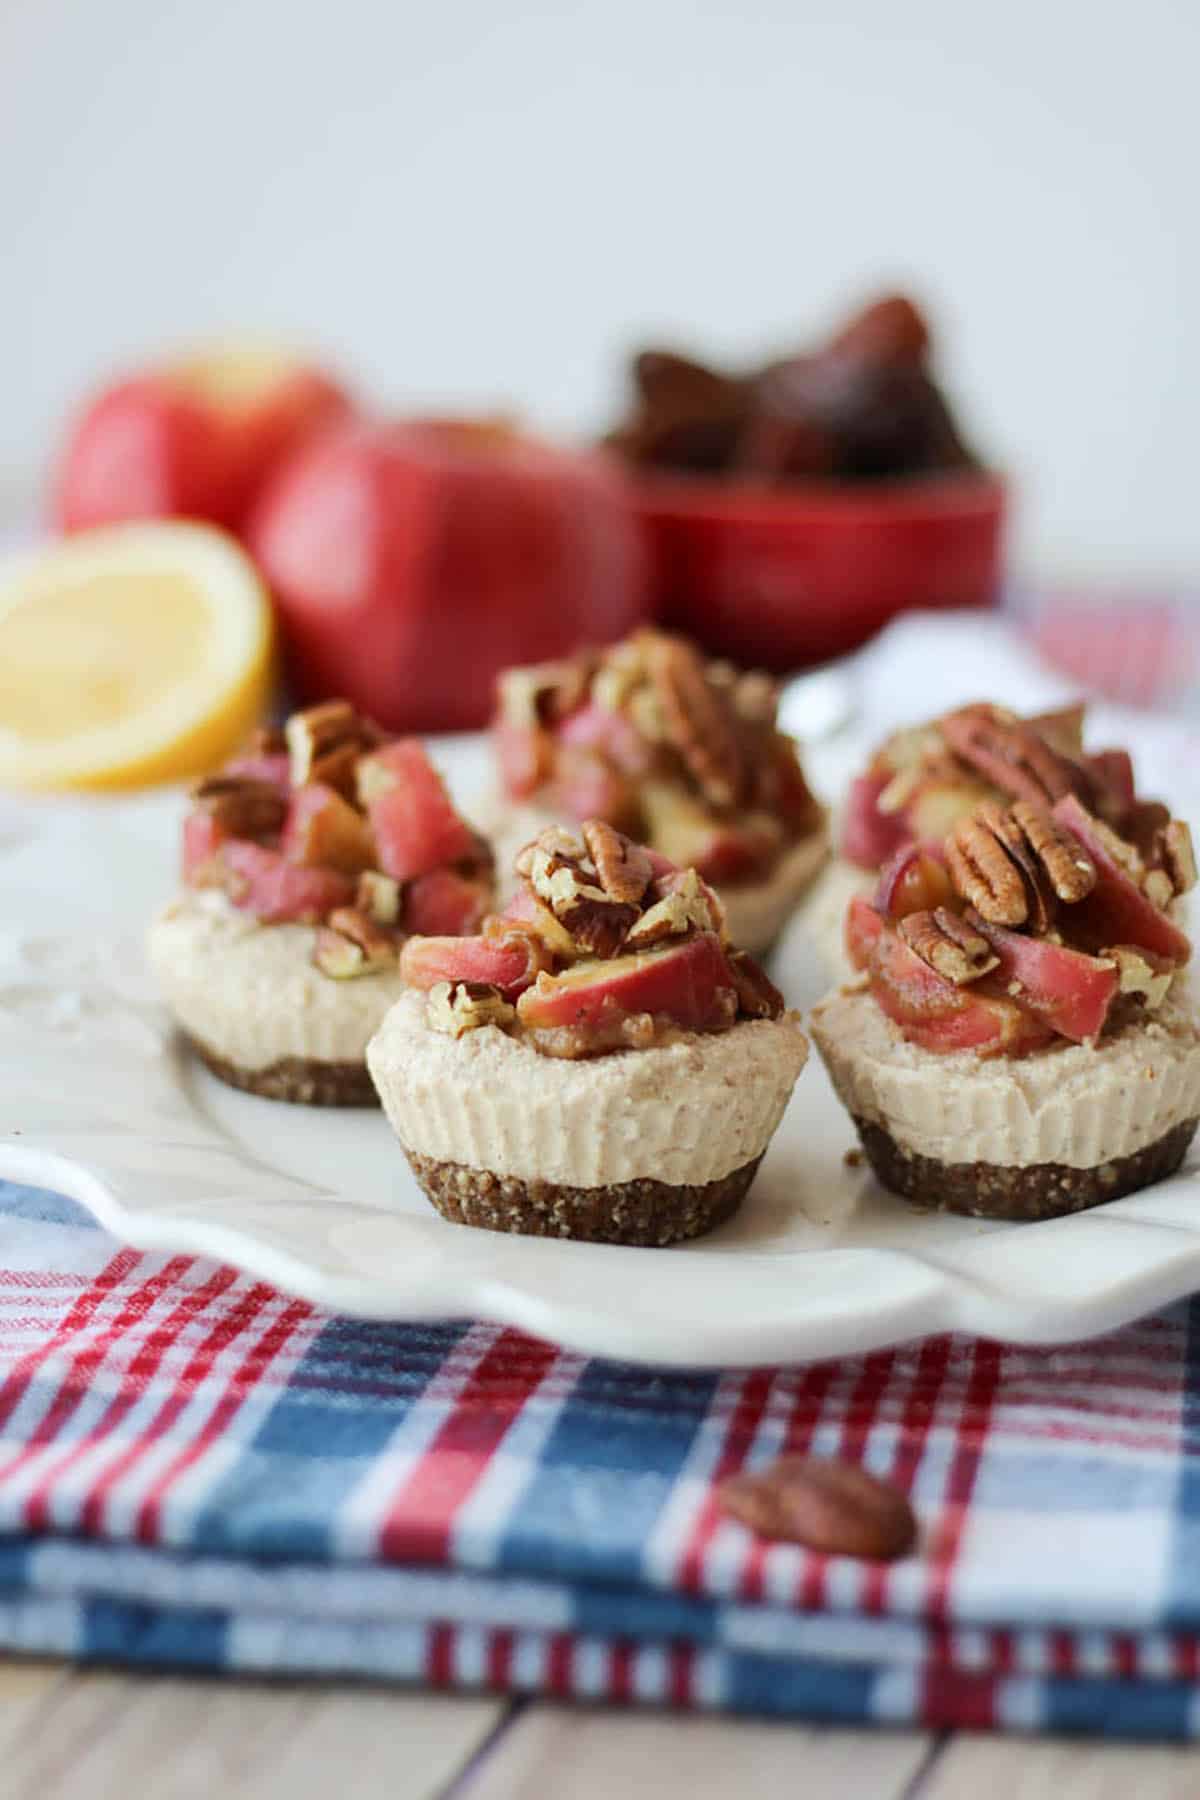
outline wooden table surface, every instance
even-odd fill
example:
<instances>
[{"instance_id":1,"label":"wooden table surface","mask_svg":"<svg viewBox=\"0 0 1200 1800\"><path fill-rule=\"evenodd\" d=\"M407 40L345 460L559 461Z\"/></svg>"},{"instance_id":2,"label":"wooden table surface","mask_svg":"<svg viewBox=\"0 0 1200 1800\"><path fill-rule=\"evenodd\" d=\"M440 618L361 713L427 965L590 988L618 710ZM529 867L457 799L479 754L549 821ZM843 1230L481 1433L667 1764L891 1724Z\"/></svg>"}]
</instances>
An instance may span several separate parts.
<instances>
[{"instance_id":1,"label":"wooden table surface","mask_svg":"<svg viewBox=\"0 0 1200 1800\"><path fill-rule=\"evenodd\" d=\"M1200 1749L952 1734L831 1729L443 1696L356 1686L78 1672L58 1663L0 1662L0 1795L9 1800L330 1800L718 1800L762 1794L817 1800L1164 1800L1195 1800L1200 1793Z\"/></svg>"}]
</instances>

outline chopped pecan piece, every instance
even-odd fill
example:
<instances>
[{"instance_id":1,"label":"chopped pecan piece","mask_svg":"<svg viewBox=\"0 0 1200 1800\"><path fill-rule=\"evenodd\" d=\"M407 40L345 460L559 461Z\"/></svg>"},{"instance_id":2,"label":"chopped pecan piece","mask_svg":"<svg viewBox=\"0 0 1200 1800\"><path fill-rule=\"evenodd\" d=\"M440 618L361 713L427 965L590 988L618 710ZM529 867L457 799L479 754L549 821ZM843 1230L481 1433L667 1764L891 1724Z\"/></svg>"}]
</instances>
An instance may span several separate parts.
<instances>
[{"instance_id":1,"label":"chopped pecan piece","mask_svg":"<svg viewBox=\"0 0 1200 1800\"><path fill-rule=\"evenodd\" d=\"M349 799L355 799L355 772L359 756L379 740L378 732L358 715L348 701L331 700L292 715L287 721L285 735L291 762L291 782L296 788L310 782L319 782L331 787Z\"/></svg>"},{"instance_id":2,"label":"chopped pecan piece","mask_svg":"<svg viewBox=\"0 0 1200 1800\"><path fill-rule=\"evenodd\" d=\"M1141 996L1148 1011L1157 1009L1165 999L1177 971L1176 965L1169 960L1135 946L1116 946L1103 951L1104 957L1115 963L1118 970L1121 995Z\"/></svg>"},{"instance_id":3,"label":"chopped pecan piece","mask_svg":"<svg viewBox=\"0 0 1200 1800\"><path fill-rule=\"evenodd\" d=\"M1197 868L1189 825L1180 820L1172 820L1165 829L1163 847L1165 864L1176 895L1182 895L1195 887L1197 880Z\"/></svg>"},{"instance_id":4,"label":"chopped pecan piece","mask_svg":"<svg viewBox=\"0 0 1200 1800\"><path fill-rule=\"evenodd\" d=\"M504 717L513 724L529 727L545 724L573 710L585 697L589 671L588 659L580 658L511 669L501 675L498 685L500 709Z\"/></svg>"},{"instance_id":5,"label":"chopped pecan piece","mask_svg":"<svg viewBox=\"0 0 1200 1800\"><path fill-rule=\"evenodd\" d=\"M944 907L931 911L919 911L907 915L898 923L899 934L918 957L938 973L956 985L966 985L981 978L997 966L999 960L989 943L964 920Z\"/></svg>"},{"instance_id":6,"label":"chopped pecan piece","mask_svg":"<svg viewBox=\"0 0 1200 1800\"><path fill-rule=\"evenodd\" d=\"M278 727L260 724L251 731L240 754L248 756L269 756L280 755L286 752L286 741L283 731Z\"/></svg>"},{"instance_id":7,"label":"chopped pecan piece","mask_svg":"<svg viewBox=\"0 0 1200 1800\"><path fill-rule=\"evenodd\" d=\"M763 671L750 671L737 677L732 684L732 699L735 710L740 717L755 725L773 725L777 715L779 693L777 683ZM709 664L708 672L710 681L714 681L714 673L717 668L729 666Z\"/></svg>"},{"instance_id":8,"label":"chopped pecan piece","mask_svg":"<svg viewBox=\"0 0 1200 1800\"><path fill-rule=\"evenodd\" d=\"M631 927L626 938L626 948L642 950L671 937L684 936L693 930L721 933L723 923L713 907L711 894L692 868L676 878L674 886L644 912Z\"/></svg>"},{"instance_id":9,"label":"chopped pecan piece","mask_svg":"<svg viewBox=\"0 0 1200 1800\"><path fill-rule=\"evenodd\" d=\"M355 900L356 907L376 923L382 925L394 925L399 922L402 896L400 885L393 878L374 870L367 870L359 876Z\"/></svg>"},{"instance_id":10,"label":"chopped pecan piece","mask_svg":"<svg viewBox=\"0 0 1200 1800\"><path fill-rule=\"evenodd\" d=\"M535 894L569 932L576 945L594 955L605 957L613 955L638 917L637 906L615 901L604 889L582 843L569 832L551 826L519 854L516 864L518 872L526 876Z\"/></svg>"},{"instance_id":11,"label":"chopped pecan piece","mask_svg":"<svg viewBox=\"0 0 1200 1800\"><path fill-rule=\"evenodd\" d=\"M1026 881L980 807L977 812L960 821L945 843L946 854L955 887L988 922L1014 927L1024 924L1030 916Z\"/></svg>"},{"instance_id":12,"label":"chopped pecan piece","mask_svg":"<svg viewBox=\"0 0 1200 1800\"><path fill-rule=\"evenodd\" d=\"M1143 888L1147 898L1162 911L1167 911L1176 896L1176 889L1171 876L1165 868L1159 867L1150 869L1144 878Z\"/></svg>"},{"instance_id":13,"label":"chopped pecan piece","mask_svg":"<svg viewBox=\"0 0 1200 1800\"><path fill-rule=\"evenodd\" d=\"M729 954L728 961L732 975L740 1013L750 1018L761 1019L778 1019L785 1010L785 1003L782 995L770 980L757 961L746 952L734 951Z\"/></svg>"},{"instance_id":14,"label":"chopped pecan piece","mask_svg":"<svg viewBox=\"0 0 1200 1800\"><path fill-rule=\"evenodd\" d=\"M287 809L286 796L272 783L250 777L216 774L202 780L192 789L192 798L201 809L211 815L215 822L232 836L258 841L276 834L282 826Z\"/></svg>"},{"instance_id":15,"label":"chopped pecan piece","mask_svg":"<svg viewBox=\"0 0 1200 1800\"><path fill-rule=\"evenodd\" d=\"M1011 815L1045 872L1055 895L1065 903L1076 903L1086 897L1096 885L1097 873L1095 866L1076 838L1062 827L1045 808L1019 800L1010 809Z\"/></svg>"},{"instance_id":16,"label":"chopped pecan piece","mask_svg":"<svg viewBox=\"0 0 1200 1800\"><path fill-rule=\"evenodd\" d=\"M434 1029L456 1038L488 1024L493 1024L503 1029L515 1019L515 1008L504 1000L498 988L490 984L471 982L442 982L435 985L427 995L426 1010L427 1023Z\"/></svg>"},{"instance_id":17,"label":"chopped pecan piece","mask_svg":"<svg viewBox=\"0 0 1200 1800\"><path fill-rule=\"evenodd\" d=\"M583 837L603 890L618 903L638 905L651 881L653 871L650 861L641 847L603 821L591 820L582 825Z\"/></svg>"},{"instance_id":18,"label":"chopped pecan piece","mask_svg":"<svg viewBox=\"0 0 1200 1800\"><path fill-rule=\"evenodd\" d=\"M379 925L367 914L356 907L340 907L331 913L326 924L318 930L312 959L322 972L336 979L345 979L397 965L399 952L395 935Z\"/></svg>"},{"instance_id":19,"label":"chopped pecan piece","mask_svg":"<svg viewBox=\"0 0 1200 1800\"><path fill-rule=\"evenodd\" d=\"M1048 804L1070 792L1080 792L1088 785L1085 771L1058 751L1031 726L1003 710L986 705L972 705L945 716L939 723L944 739L964 762L1009 797Z\"/></svg>"},{"instance_id":20,"label":"chopped pecan piece","mask_svg":"<svg viewBox=\"0 0 1200 1800\"><path fill-rule=\"evenodd\" d=\"M734 723L726 699L709 684L700 655L685 641L662 634L646 634L653 687L668 737L704 797L718 809L733 805L740 795L743 779L742 755Z\"/></svg>"}]
</instances>

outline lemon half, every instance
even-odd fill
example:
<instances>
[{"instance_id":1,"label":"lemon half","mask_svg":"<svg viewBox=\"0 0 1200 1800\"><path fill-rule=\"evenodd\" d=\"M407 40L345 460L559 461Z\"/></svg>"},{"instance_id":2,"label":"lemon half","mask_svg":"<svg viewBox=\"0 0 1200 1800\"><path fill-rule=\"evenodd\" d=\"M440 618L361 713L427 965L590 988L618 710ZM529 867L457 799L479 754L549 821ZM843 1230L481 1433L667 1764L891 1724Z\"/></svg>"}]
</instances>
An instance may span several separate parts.
<instances>
[{"instance_id":1,"label":"lemon half","mask_svg":"<svg viewBox=\"0 0 1200 1800\"><path fill-rule=\"evenodd\" d=\"M268 704L272 675L272 621L267 595L254 566L234 541L212 527L176 521L104 527L0 563L0 786L28 788L133 786L184 778L216 765L244 737Z\"/></svg>"}]
</instances>

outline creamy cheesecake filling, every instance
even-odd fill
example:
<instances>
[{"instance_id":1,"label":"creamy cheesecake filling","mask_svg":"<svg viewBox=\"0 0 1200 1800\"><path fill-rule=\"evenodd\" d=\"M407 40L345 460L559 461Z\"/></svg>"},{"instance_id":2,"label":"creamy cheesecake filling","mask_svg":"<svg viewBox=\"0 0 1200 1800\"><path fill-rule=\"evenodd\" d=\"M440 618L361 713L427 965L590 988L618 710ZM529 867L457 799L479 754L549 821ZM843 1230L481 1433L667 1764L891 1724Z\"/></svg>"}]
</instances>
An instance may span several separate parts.
<instances>
[{"instance_id":1,"label":"creamy cheesecake filling","mask_svg":"<svg viewBox=\"0 0 1200 1800\"><path fill-rule=\"evenodd\" d=\"M845 950L845 921L847 906L856 895L871 897L878 883L878 875L840 857L834 856L813 885L800 913L800 920L806 935L812 943L830 979L840 981L848 979L854 974Z\"/></svg>"},{"instance_id":2,"label":"creamy cheesecake filling","mask_svg":"<svg viewBox=\"0 0 1200 1800\"><path fill-rule=\"evenodd\" d=\"M184 893L164 909L151 926L147 945L149 960L168 1005L182 1027L218 1057L244 1071L262 1070L287 1057L334 1063L362 1062L370 1038L405 987L395 969L340 982L322 974L310 963L316 928L290 923L264 925L233 906L221 892L206 890Z\"/></svg>"},{"instance_id":3,"label":"creamy cheesecake filling","mask_svg":"<svg viewBox=\"0 0 1200 1800\"><path fill-rule=\"evenodd\" d=\"M845 989L820 1002L811 1015L812 1033L841 1100L852 1114L884 1128L904 1150L948 1163L982 1162L1011 1167L1053 1162L1084 1169L1134 1153L1155 1142L1175 1126L1200 1115L1200 1031L1195 1020L1176 1004L1094 1046L1059 1041L1026 1057L982 1059L969 1052L940 1055L906 1042L864 989Z\"/></svg>"},{"instance_id":4,"label":"creamy cheesecake filling","mask_svg":"<svg viewBox=\"0 0 1200 1800\"><path fill-rule=\"evenodd\" d=\"M453 1039L426 1024L424 995L409 991L392 1008L368 1048L368 1064L390 1122L405 1147L424 1158L482 1169L500 1176L579 1187L608 1186L649 1178L678 1187L721 1179L761 1154L775 1131L808 1052L798 1015L740 1023L725 1033L687 1036L673 1043L574 1062L551 1059L490 1025Z\"/></svg>"}]
</instances>

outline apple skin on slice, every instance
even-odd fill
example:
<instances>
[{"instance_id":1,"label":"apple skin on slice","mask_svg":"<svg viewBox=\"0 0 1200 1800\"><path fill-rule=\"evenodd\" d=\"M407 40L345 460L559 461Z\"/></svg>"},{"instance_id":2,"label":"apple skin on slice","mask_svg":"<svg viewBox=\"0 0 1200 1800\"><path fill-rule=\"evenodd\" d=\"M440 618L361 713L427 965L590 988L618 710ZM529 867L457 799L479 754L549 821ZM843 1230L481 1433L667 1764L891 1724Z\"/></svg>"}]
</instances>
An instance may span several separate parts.
<instances>
[{"instance_id":1,"label":"apple skin on slice","mask_svg":"<svg viewBox=\"0 0 1200 1800\"><path fill-rule=\"evenodd\" d=\"M493 726L492 741L504 791L513 799L526 799L548 779L552 767L553 743L551 736L541 725L518 725L502 718Z\"/></svg>"},{"instance_id":2,"label":"apple skin on slice","mask_svg":"<svg viewBox=\"0 0 1200 1800\"><path fill-rule=\"evenodd\" d=\"M1066 795L1053 808L1055 818L1077 838L1097 869L1098 879L1090 895L1069 908L1070 936L1098 950L1115 945L1133 945L1163 956L1181 966L1189 960L1192 947L1187 936L1143 894L1112 855L1095 823L1075 795Z\"/></svg>"},{"instance_id":3,"label":"apple skin on slice","mask_svg":"<svg viewBox=\"0 0 1200 1800\"><path fill-rule=\"evenodd\" d=\"M496 986L507 1000L516 1000L548 962L537 939L531 933L515 930L509 933L493 936L410 937L401 950L400 973L408 985L426 992L443 981L481 983Z\"/></svg>"},{"instance_id":4,"label":"apple skin on slice","mask_svg":"<svg viewBox=\"0 0 1200 1800\"><path fill-rule=\"evenodd\" d=\"M599 1025L616 1009L629 1014L649 1013L668 1016L685 1029L703 1031L728 1020L728 996L735 993L731 971L718 939L711 933L702 933L666 949L582 964L555 977L544 973L520 998L517 1015L525 1026L542 1028Z\"/></svg>"},{"instance_id":5,"label":"apple skin on slice","mask_svg":"<svg viewBox=\"0 0 1200 1800\"><path fill-rule=\"evenodd\" d=\"M376 865L376 848L369 825L353 806L332 788L319 783L311 783L293 791L283 829L281 849L289 859L304 866L333 868L348 875L356 875Z\"/></svg>"},{"instance_id":6,"label":"apple skin on slice","mask_svg":"<svg viewBox=\"0 0 1200 1800\"><path fill-rule=\"evenodd\" d=\"M331 869L306 867L289 860L281 852L244 840L233 839L222 846L219 857L227 877L224 884L234 904L266 923L317 923L334 909L352 903L355 884L346 876Z\"/></svg>"},{"instance_id":7,"label":"apple skin on slice","mask_svg":"<svg viewBox=\"0 0 1200 1800\"><path fill-rule=\"evenodd\" d=\"M943 851L938 844L913 841L902 846L890 856L881 871L873 902L876 912L894 922L916 911L932 911L941 906L953 904L953 889Z\"/></svg>"},{"instance_id":8,"label":"apple skin on slice","mask_svg":"<svg viewBox=\"0 0 1200 1800\"><path fill-rule=\"evenodd\" d=\"M924 963L889 927L880 934L870 957L870 986L876 1002L910 1042L936 1053L970 1050L982 1053L1020 1054L1052 1040L1053 1030L986 981L959 988Z\"/></svg>"},{"instance_id":9,"label":"apple skin on slice","mask_svg":"<svg viewBox=\"0 0 1200 1800\"><path fill-rule=\"evenodd\" d=\"M883 814L878 807L878 799L893 777L889 770L857 776L851 783L847 793L842 828L841 854L847 860L869 870L877 869L912 835L909 826L900 814Z\"/></svg>"},{"instance_id":10,"label":"apple skin on slice","mask_svg":"<svg viewBox=\"0 0 1200 1800\"><path fill-rule=\"evenodd\" d=\"M618 769L635 776L645 772L649 760L646 745L631 720L593 701L588 701L565 718L557 728L556 735L559 743L569 747L599 752Z\"/></svg>"},{"instance_id":11,"label":"apple skin on slice","mask_svg":"<svg viewBox=\"0 0 1200 1800\"><path fill-rule=\"evenodd\" d=\"M469 935L477 932L488 909L490 898L490 884L471 880L451 869L436 869L409 882L404 894L403 919L405 930L413 934L432 937Z\"/></svg>"},{"instance_id":12,"label":"apple skin on slice","mask_svg":"<svg viewBox=\"0 0 1200 1800\"><path fill-rule=\"evenodd\" d=\"M1097 1035L1102 1028L1120 984L1118 969L1112 964L1042 938L1032 937L988 922L972 909L966 915L967 922L989 942L999 961L994 978L1007 988L1012 982L1019 985L1021 1002L1060 1035L1080 1043Z\"/></svg>"},{"instance_id":13,"label":"apple skin on slice","mask_svg":"<svg viewBox=\"0 0 1200 1800\"><path fill-rule=\"evenodd\" d=\"M184 881L191 886L221 885L222 875L219 852L224 844L230 840L230 835L211 813L202 808L190 813L184 820L182 836L182 872Z\"/></svg>"},{"instance_id":14,"label":"apple skin on slice","mask_svg":"<svg viewBox=\"0 0 1200 1800\"><path fill-rule=\"evenodd\" d=\"M365 805L378 850L378 868L398 881L405 881L472 855L476 847L473 832L455 810L440 778L419 741L407 738L384 746L360 760L357 772L359 795Z\"/></svg>"},{"instance_id":15,"label":"apple skin on slice","mask_svg":"<svg viewBox=\"0 0 1200 1800\"><path fill-rule=\"evenodd\" d=\"M862 895L855 895L848 904L844 925L844 940L847 956L853 968L860 971L868 967L874 947L885 927L885 920L870 902Z\"/></svg>"}]
</instances>

